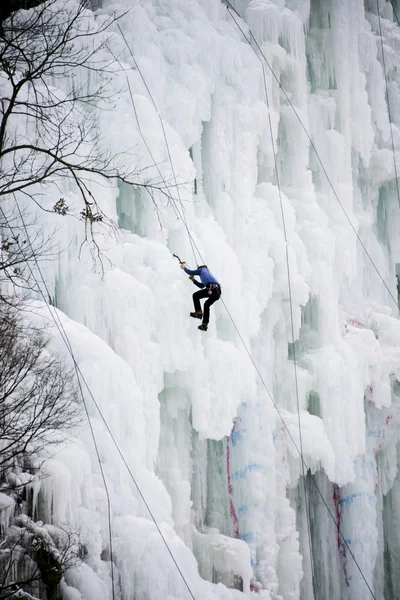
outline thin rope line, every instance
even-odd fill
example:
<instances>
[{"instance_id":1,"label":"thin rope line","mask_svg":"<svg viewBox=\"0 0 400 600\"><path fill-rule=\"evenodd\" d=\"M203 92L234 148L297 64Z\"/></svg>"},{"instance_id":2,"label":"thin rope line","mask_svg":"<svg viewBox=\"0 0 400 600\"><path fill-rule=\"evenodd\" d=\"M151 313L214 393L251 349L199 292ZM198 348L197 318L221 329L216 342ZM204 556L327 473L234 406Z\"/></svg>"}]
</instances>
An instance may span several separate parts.
<instances>
[{"instance_id":1,"label":"thin rope line","mask_svg":"<svg viewBox=\"0 0 400 600\"><path fill-rule=\"evenodd\" d=\"M301 459L307 469L309 469L297 446L285 422L279 409L267 387L258 368L247 347L223 299L222 302L244 347L249 357L259 376L261 381L269 396L284 425L287 432ZM104 423L118 450L138 490L150 514L174 561L175 560L148 506L122 454L116 441L95 400L87 383L82 374L81 375L83 380L102 418ZM338 533L342 539L344 544L352 557L373 598L376 599L360 568L356 559L341 531L339 526L336 520L324 498L313 476L311 475L313 483L331 518L338 529ZM190 231L186 222L184 222L188 234L191 239ZM80 373L79 365L77 367ZM175 204L175 200L171 198L173 201ZM167 139L165 144L168 144ZM176 565L179 571L179 567ZM201 259L201 254L199 254Z\"/></svg>"},{"instance_id":2,"label":"thin rope line","mask_svg":"<svg viewBox=\"0 0 400 600\"><path fill-rule=\"evenodd\" d=\"M170 151L169 145L166 134L164 125L163 120L156 104L148 86L140 68L136 60L125 36L119 24L117 26L123 39L134 62L135 67L139 73L142 80L157 114L161 125L162 131L165 141L172 172L174 178L175 186L180 203L183 207L183 205L177 180ZM196 264L197 262L195 252L195 248L191 236L189 238L194 258ZM187 224L185 213L183 210L184 218L184 222Z\"/></svg>"},{"instance_id":3,"label":"thin rope line","mask_svg":"<svg viewBox=\"0 0 400 600\"><path fill-rule=\"evenodd\" d=\"M236 331L256 371L282 422L299 456L307 470L310 469L301 454L293 437L288 428L282 415L269 390L266 385L264 380L254 360L251 355L243 338L241 335L239 330L223 299L221 299L223 304ZM338 531L338 533L347 549L354 562L372 597L376 600L372 590L367 581L357 561L355 556L341 531L339 523L336 520L318 486L313 475L311 474L311 479L319 495ZM136 66L141 75L144 84L148 92L158 114L158 111L149 89L141 72L139 67L135 61ZM190 230L185 219L181 217L190 239L192 239ZM202 262L204 261L199 250L197 249ZM172 202L176 205L175 199L171 197ZM168 141L165 135L166 146L168 146ZM176 209L179 213L179 209L176 206ZM184 208L182 205L182 209L184 213Z\"/></svg>"},{"instance_id":4,"label":"thin rope line","mask_svg":"<svg viewBox=\"0 0 400 600\"><path fill-rule=\"evenodd\" d=\"M291 108L305 133L316 156L331 189L336 199L355 235L377 274L397 308L400 311L400 306L385 281L352 222L337 193L335 189L318 151L306 127L284 88L258 43L255 37L249 28L250 39L244 32L233 15L232 11L241 19L243 19L228 0L224 0L228 6L228 11L235 23L250 46L257 56L257 52L251 43L250 38L253 40L256 46L268 67Z\"/></svg>"},{"instance_id":5,"label":"thin rope line","mask_svg":"<svg viewBox=\"0 0 400 600\"><path fill-rule=\"evenodd\" d=\"M300 451L278 407L262 376L260 371L251 354L223 298L221 296L221 301L224 306L229 317L252 363L260 379L262 384L271 400L273 405L279 416L284 426L286 431L307 471L310 469ZM355 564L371 595L374 600L377 600L358 562L347 541L340 528L340 524L336 520L325 499L314 477L310 470L310 477L321 499L337 529L338 533ZM204 259L200 256L203 261Z\"/></svg>"},{"instance_id":6,"label":"thin rope line","mask_svg":"<svg viewBox=\"0 0 400 600\"><path fill-rule=\"evenodd\" d=\"M230 312L223 299L221 297L221 300L224 305L230 319L244 347L248 356L252 363L258 375L263 386L271 400L287 432L307 471L310 469L305 460L301 455L298 447L274 399L265 382L263 377L248 348ZM357 560L341 530L339 522L337 521L329 507L313 475L310 470L310 477L321 499L337 529L338 533L355 564L371 595L374 600L377 600Z\"/></svg>"},{"instance_id":7,"label":"thin rope line","mask_svg":"<svg viewBox=\"0 0 400 600\"><path fill-rule=\"evenodd\" d=\"M39 288L43 299L70 354L74 364L77 374L79 374L99 414L119 454L144 504L174 563L193 600L196 600L181 570L178 565L160 528L124 456L88 384L75 358L69 338L62 323L57 314L52 311L45 296L41 290L40 285L35 276L27 260L26 262L32 276ZM50 297L49 291L40 268L35 257L36 265L41 276L41 279L48 295ZM28 233L21 212L20 214L30 246L31 244ZM3 215L6 220L8 226L12 232L12 228L2 210ZM84 395L82 390L82 397L86 412L87 410ZM113 584L113 600L114 598L114 586ZM112 552L110 549L110 554L112 557ZM102 471L101 463L99 463L101 469ZM57 323L57 318L60 324ZM91 431L94 433L91 426ZM19 211L18 202L17 205Z\"/></svg>"},{"instance_id":8,"label":"thin rope line","mask_svg":"<svg viewBox=\"0 0 400 600\"><path fill-rule=\"evenodd\" d=\"M90 429L101 474L107 499L107 506L110 550L110 561L112 592L112 598L115 599L115 592L114 588L115 584L114 577L113 552L111 516L111 504L109 492L103 468L97 443L86 402L84 396L79 376L75 359L73 358L74 367L81 396ZM69 351L72 353L72 348L70 342L66 343L67 336L56 311L54 315L29 262L26 258L24 251L17 236L17 242L28 268L49 311L63 340L66 344ZM20 209L19 204L14 193L13 195L17 208L33 258L49 298L50 295L41 270L28 233L27 228ZM0 205L0 209L9 229L13 232L13 228ZM66 339L64 337L57 322L57 318L60 323Z\"/></svg>"},{"instance_id":9,"label":"thin rope line","mask_svg":"<svg viewBox=\"0 0 400 600\"><path fill-rule=\"evenodd\" d=\"M129 80L127 77L127 82L132 104L140 135L146 147L154 164L157 169L162 180L166 184L165 180L160 170L148 145L141 128ZM309 544L310 542L310 535L309 512L307 500L307 495L305 485L306 485L304 467L304 459L302 461L302 466L304 490L306 500L305 505L307 517L307 524L309 536ZM301 424L299 421L299 432L301 448L301 452L296 448L302 459L303 459L303 450L301 428ZM300 420L300 414L297 377L297 370L295 375L296 381L296 388L298 412L298 417ZM310 560L312 572L313 589L314 587L314 571L312 553L310 544ZM187 222L188 221L181 216L180 217L190 238L192 238ZM281 201L281 206L283 223L285 234L285 241L287 241L285 222L283 211L282 200ZM180 211L176 205L175 200L172 196L171 198L176 214L180 215ZM291 302L292 337L294 341L293 311L292 310L292 300ZM142 78L154 106L156 106L150 91L145 82L143 75ZM196 246L201 261L205 262L199 250ZM287 242L286 245L286 257L288 263L288 257ZM291 293L290 286L290 272L289 275L289 294ZM224 301L222 301L228 313L230 314ZM281 191L279 186L280 198L281 198ZM184 213L184 208L182 204L182 209ZM111 54L115 57L110 49ZM168 146L167 140L165 140L167 145ZM263 70L264 72L264 68L262 64ZM296 368L296 362L295 364L295 370ZM315 595L315 589L314 591L314 597Z\"/></svg>"},{"instance_id":10,"label":"thin rope line","mask_svg":"<svg viewBox=\"0 0 400 600\"><path fill-rule=\"evenodd\" d=\"M394 298L371 258L347 214L333 186L326 170L312 140L293 105L261 49L256 39L249 28L249 32L257 47L261 55L270 69L280 88L284 93L289 103L293 109L304 130L306 133L323 169L325 174L332 189L349 222L375 268L378 274L395 303L398 307L397 301ZM374 594L365 577L354 555L350 549L340 529L340 525L336 521L325 500L315 480L314 476L310 473L311 478L321 498L336 526L340 535L355 563L365 583L373 598L375 599ZM267 106L269 110L268 96L267 91L264 67L262 60L253 47L250 41L229 9L230 8L241 18L237 12L232 6L229 0L226 0L228 7L228 11L242 34L261 62L267 99ZM268 110L272 144L274 149L270 111ZM274 155L275 165L278 188L280 192L279 178L277 171L275 152ZM286 250L287 262L288 260L288 249L285 230ZM291 316L292 316L292 303L289 291ZM265 388L267 389L258 369L257 370ZM304 469L303 465L303 480L305 485ZM294 330L292 329L292 335L294 341ZM267 390L274 404L275 404L269 391ZM290 288L290 277L289 279L289 290ZM295 348L293 348L294 353L295 358ZM250 357L254 365L254 360ZM304 464L305 460L301 457ZM293 318L292 320L292 327L293 329ZM308 517L308 526L309 524L309 515ZM282 209L282 201L281 203L281 211ZM297 385L297 377L296 379L296 387ZM310 531L309 533L309 541L310 539ZM315 587L314 589L314 597L315 595ZM250 354L246 347L248 354ZM287 265L289 269L289 263ZM314 579L313 586L314 588Z\"/></svg>"},{"instance_id":11,"label":"thin rope line","mask_svg":"<svg viewBox=\"0 0 400 600\"><path fill-rule=\"evenodd\" d=\"M259 376L261 381L269 396L285 428L301 459L303 465L309 470L309 469L286 424L279 409L267 387L256 364L249 351L236 325L234 320L229 311L223 299L221 300L243 345L249 357ZM376 600L375 596L362 571L355 556L341 531L340 526L336 520L320 490L315 480L314 476L310 473L311 479L329 514L335 525L342 540L354 562L372 597ZM153 104L161 121L162 120L150 91L136 61L132 55L135 65L139 72ZM184 215L182 219L190 240L192 240L192 236ZM171 157L168 147L168 139L164 136L168 151L169 156ZM197 249L202 262L204 261L199 250ZM183 214L186 212L181 202ZM171 198L171 199L175 205L175 199ZM127 43L125 37L123 36L126 44ZM172 158L171 165L172 167Z\"/></svg>"},{"instance_id":12,"label":"thin rope line","mask_svg":"<svg viewBox=\"0 0 400 600\"><path fill-rule=\"evenodd\" d=\"M271 116L271 112L265 69L262 58L256 54L260 62L262 70L265 96L268 113L268 119L272 150L274 161L275 173L279 195L280 207L285 244L285 252L288 287L292 341L293 347L293 357L294 371L295 389L297 409L300 449L303 483L303 491L305 507L307 527L311 574L314 597L316 599L315 574L312 546L309 507L303 456L304 456L302 433L300 410L299 392L297 370L297 363L295 343L293 307L289 253L288 240L280 179L277 161ZM237 24L243 35L245 34L238 24Z\"/></svg>"},{"instance_id":13,"label":"thin rope line","mask_svg":"<svg viewBox=\"0 0 400 600\"><path fill-rule=\"evenodd\" d=\"M110 434L113 439L116 446L127 467L129 472L137 487L138 487L130 470L115 440L115 439L112 434L106 423L104 418L97 404L94 399L82 374L81 375L85 384L88 389L91 396L104 422L105 423ZM260 377L260 378L264 385L274 404L276 409L277 409L279 414L280 414L275 403L274 403L273 399L266 386L257 367L252 358L245 344L243 339L240 334L229 312L229 310L228 313L233 323L236 330L246 349L248 354L254 365ZM336 525L336 522L334 518L319 489L315 481L314 480L314 484L316 485L318 492L320 495L323 501L335 523ZM358 565L357 561L356 561L354 556L340 531L340 528L338 528L340 534L344 541L344 542L348 549L356 564ZM138 490L141 496L151 515L152 517L152 514L140 491L139 487ZM186 228L190 238L191 240L191 236L189 228L188 227L186 223ZM174 174L177 190L178 190L177 184L176 180L175 173ZM225 303L223 300L224 307L228 310ZM289 434L293 442L295 442L294 441L288 430ZM297 448L296 443L295 446L298 452L300 451ZM54 320L54 317L51 311L50 312ZM46 300L45 299L46 305L48 305ZM157 526L155 521L153 517L153 520ZM160 529L159 531L162 537L163 537L160 531ZM183 214L184 212L184 206L183 208ZM193 252L194 256L195 256L194 250ZM78 369L81 374L79 367L78 368ZM284 423L282 416L281 418ZM361 574L362 576L362 572L360 570ZM168 550L170 551L168 547L167 545ZM363 576L364 580L366 579ZM370 589L371 593L373 592ZM179 191L178 191L178 195L179 195ZM164 131L164 126L163 129ZM165 131L164 134L165 136ZM185 219L185 214L184 217ZM166 544L165 540L164 541ZM178 569L179 571L179 566Z\"/></svg>"},{"instance_id":14,"label":"thin rope line","mask_svg":"<svg viewBox=\"0 0 400 600\"><path fill-rule=\"evenodd\" d=\"M115 598L114 587L113 549L112 538L111 513L111 505L110 496L103 468L97 443L87 405L85 400L75 358L73 362L79 388L92 437L99 466L107 498L107 504L109 531L110 555L112 587L113 587L112 594L113 599ZM56 311L53 312L51 307L48 303L39 283L34 275L33 271L28 261L25 260L30 272L36 283L39 291L51 315L62 338L66 344L70 353L72 353L72 347L69 340L66 335L65 330L59 317ZM49 291L40 268L30 239L27 230L18 202L14 196L15 201L32 254L43 284L49 297L50 297ZM12 227L8 222L7 224L12 232ZM3 216L5 217L3 210L1 209ZM21 251L23 249L18 242Z\"/></svg>"},{"instance_id":15,"label":"thin rope line","mask_svg":"<svg viewBox=\"0 0 400 600\"><path fill-rule=\"evenodd\" d=\"M153 164L157 170L162 181L168 190L168 185L150 148L145 138L141 128L136 107L134 100L132 91L129 79L126 73L125 76L132 105L139 133L146 148L153 162ZM179 213L177 213L174 202L173 204L172 201L173 199L169 193L164 192L171 201L171 204L178 219L181 218ZM115 55L109 47L106 47L115 60L118 62L122 69L124 68L119 59ZM146 186L146 190L154 202L154 198Z\"/></svg>"},{"instance_id":16,"label":"thin rope line","mask_svg":"<svg viewBox=\"0 0 400 600\"><path fill-rule=\"evenodd\" d=\"M240 333L223 299L222 302L237 333L249 357L259 376L261 381L269 396L290 438L307 470L309 469L287 426L279 409L267 387L261 374L245 343L243 338ZM335 525L342 540L354 562L372 597L376 600L372 590L367 581L350 547L341 531L340 526L336 520L320 490L315 480L314 476L310 473L311 479L329 514ZM141 71L132 53L131 54L132 58L146 88L149 94L150 98L163 126L161 117L154 100ZM185 209L181 202L183 214L182 220L186 229L190 240L192 240L192 236L185 217ZM168 150L169 157L171 157L166 136L164 135L165 142ZM121 30L121 34L129 50L130 50L125 37ZM203 263L204 261L198 248L196 247ZM175 204L175 199L171 197L172 202ZM172 160L171 158L171 167L173 170ZM240 27L234 18L235 23ZM359 237L356 231L354 230L357 236ZM194 250L193 253L196 261ZM247 38L242 31L245 38ZM176 210L179 211L176 206ZM389 292L391 291L387 288Z\"/></svg>"},{"instance_id":17,"label":"thin rope line","mask_svg":"<svg viewBox=\"0 0 400 600\"><path fill-rule=\"evenodd\" d=\"M286 424L279 409L267 387L262 376L237 327L233 318L230 313L226 304L223 299L221 299L223 304L242 343L249 357L259 376L261 381L271 400L289 436L299 455L304 466L305 466L308 471L309 469ZM310 473L311 481L312 479L314 485L338 531L338 533L347 549L368 589L372 597L376 600L375 596L363 573L355 556L341 531L340 526L336 520L320 490L318 485L315 480L314 476ZM184 222L189 238L191 235L186 222ZM199 253L200 258L204 263L204 260Z\"/></svg>"},{"instance_id":18,"label":"thin rope line","mask_svg":"<svg viewBox=\"0 0 400 600\"><path fill-rule=\"evenodd\" d=\"M396 185L398 201L400 208L400 193L396 160L395 146L394 139L391 112L389 95L388 84L387 72L386 67L384 47L382 29L381 22L381 18L379 4L379 0L376 0L379 27L381 47L383 68L385 80L386 90L386 98L388 109L389 122L390 128L393 157Z\"/></svg>"},{"instance_id":19,"label":"thin rope line","mask_svg":"<svg viewBox=\"0 0 400 600\"><path fill-rule=\"evenodd\" d=\"M390 0L390 1L392 8L394 14L398 24L400 27L400 22L392 0Z\"/></svg>"},{"instance_id":20,"label":"thin rope line","mask_svg":"<svg viewBox=\"0 0 400 600\"><path fill-rule=\"evenodd\" d=\"M289 258L289 251L288 240L280 180L278 168L271 116L271 112L265 70L262 59L259 57L262 69L267 109L272 151L274 159L276 180L279 194L280 207L285 243L286 264L288 285L290 315L293 351L294 374L298 421L298 425L300 446L301 457L303 457L303 444L301 423L299 394L297 370L297 364L295 342L293 307L292 293L291 286L291 276ZM302 460L303 491L304 497L306 515L310 561L312 583L314 598L316 599L315 577L314 562L312 548L311 532L308 496L306 482L306 475L304 467L304 461Z\"/></svg>"}]
</instances>

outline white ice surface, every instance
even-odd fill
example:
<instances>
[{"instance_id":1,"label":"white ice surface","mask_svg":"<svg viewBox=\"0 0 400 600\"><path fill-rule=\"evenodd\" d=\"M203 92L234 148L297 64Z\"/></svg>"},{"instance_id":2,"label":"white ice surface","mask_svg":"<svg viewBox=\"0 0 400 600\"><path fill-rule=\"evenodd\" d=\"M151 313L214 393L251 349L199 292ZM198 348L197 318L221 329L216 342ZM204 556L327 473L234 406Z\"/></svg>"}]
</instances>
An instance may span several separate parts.
<instances>
[{"instance_id":1,"label":"white ice surface","mask_svg":"<svg viewBox=\"0 0 400 600\"><path fill-rule=\"evenodd\" d=\"M333 191L289 102L265 66L273 137L281 190L277 186L261 63L241 35L224 4L215 0L106 0L102 11L131 9L119 21L162 117L168 142L167 150L159 117L121 36L115 28L111 45L126 70L116 69L112 84L121 91L115 109L97 112L103 143L113 152L134 151L145 178L167 180L174 203L156 191L157 211L148 193L94 180L88 183L106 214L118 224L118 235L98 236L104 272L93 261L87 245L77 260L84 233L78 220L39 213L40 226L53 233L63 255L42 269L80 368L196 600L244 598L240 591L226 588L243 580L244 595L274 600L310 600L313 596L303 507L289 502L288 490L302 489L300 443L312 474L323 469L328 479L324 492L377 598L384 598L383 531L391 513L385 513L383 495L396 488L399 421L400 331L396 306L348 223L349 218L395 300L397 296L395 272L400 261L399 212L375 2L364 1L315 3L297 0L235 0L234 6L247 21L311 137L333 186ZM86 420L47 465L50 475L35 486L35 501L41 501L44 519L76 528L88 553L84 563L67 574L62 589L67 600L111 599L107 498ZM110 496L117 599L130 600L177 600L191 597L87 392L83 387ZM317 560L320 581L333 581L331 600L365 600L368 590L349 556L340 551L326 511L313 524L323 544ZM222 283L224 301L212 306L210 328L203 336L189 317L193 287L171 256L174 251L191 265L205 261ZM380 0L397 161L400 155L399 32L387 1ZM35 303L37 319L48 323L52 351L71 359L45 307ZM283 424L241 342L245 343L284 420ZM70 207L80 205L77 193L58 184ZM194 257L182 218L182 208L196 246ZM333 482L341 487L337 515L332 500ZM129 78L142 136L139 131L125 77ZM55 195L47 190L42 202L53 207ZM323 569L335 552L332 572ZM297 368L295 383L292 318ZM287 275L286 248L290 273L290 302ZM392 541L392 552L399 552L399 542Z\"/></svg>"}]
</instances>

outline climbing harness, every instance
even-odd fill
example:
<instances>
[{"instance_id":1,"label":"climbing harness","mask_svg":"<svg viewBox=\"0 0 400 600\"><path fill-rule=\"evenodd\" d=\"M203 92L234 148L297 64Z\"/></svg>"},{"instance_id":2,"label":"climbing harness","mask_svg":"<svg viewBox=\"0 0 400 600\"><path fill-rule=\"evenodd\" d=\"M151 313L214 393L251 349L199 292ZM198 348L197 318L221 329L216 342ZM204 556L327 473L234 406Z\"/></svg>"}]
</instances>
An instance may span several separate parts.
<instances>
[{"instance_id":1,"label":"climbing harness","mask_svg":"<svg viewBox=\"0 0 400 600\"><path fill-rule=\"evenodd\" d=\"M220 284L218 283L211 283L206 286L206 288L207 290L210 295L215 291L217 292L218 296L219 297L220 297L222 293Z\"/></svg>"}]
</instances>

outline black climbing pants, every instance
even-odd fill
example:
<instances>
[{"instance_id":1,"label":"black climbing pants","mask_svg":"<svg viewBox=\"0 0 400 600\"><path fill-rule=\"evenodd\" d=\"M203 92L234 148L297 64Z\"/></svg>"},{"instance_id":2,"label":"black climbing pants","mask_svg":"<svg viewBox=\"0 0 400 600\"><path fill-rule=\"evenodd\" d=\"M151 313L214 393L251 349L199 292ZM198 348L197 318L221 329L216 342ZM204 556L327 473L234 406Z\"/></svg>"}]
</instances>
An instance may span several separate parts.
<instances>
[{"instance_id":1,"label":"black climbing pants","mask_svg":"<svg viewBox=\"0 0 400 600\"><path fill-rule=\"evenodd\" d=\"M203 323L209 323L210 306L220 299L221 294L221 290L219 287L211 290L205 288L198 291L193 294L193 298L194 308L196 312L201 312L201 308L200 299L207 298L206 302L204 304L203 319Z\"/></svg>"}]
</instances>

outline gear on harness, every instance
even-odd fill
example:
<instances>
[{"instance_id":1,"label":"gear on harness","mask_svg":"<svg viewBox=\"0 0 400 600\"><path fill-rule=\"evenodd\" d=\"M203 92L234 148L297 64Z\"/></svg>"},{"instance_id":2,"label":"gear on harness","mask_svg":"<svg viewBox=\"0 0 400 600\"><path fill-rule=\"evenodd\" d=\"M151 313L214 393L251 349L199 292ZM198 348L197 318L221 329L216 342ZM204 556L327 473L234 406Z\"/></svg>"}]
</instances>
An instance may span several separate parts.
<instances>
[{"instance_id":1,"label":"gear on harness","mask_svg":"<svg viewBox=\"0 0 400 600\"><path fill-rule=\"evenodd\" d=\"M216 290L220 296L222 292L221 293L221 288L220 284L216 283L212 283L208 285L206 289L208 290L209 295L211 295L214 289L215 290Z\"/></svg>"}]
</instances>

